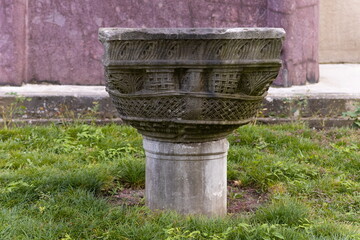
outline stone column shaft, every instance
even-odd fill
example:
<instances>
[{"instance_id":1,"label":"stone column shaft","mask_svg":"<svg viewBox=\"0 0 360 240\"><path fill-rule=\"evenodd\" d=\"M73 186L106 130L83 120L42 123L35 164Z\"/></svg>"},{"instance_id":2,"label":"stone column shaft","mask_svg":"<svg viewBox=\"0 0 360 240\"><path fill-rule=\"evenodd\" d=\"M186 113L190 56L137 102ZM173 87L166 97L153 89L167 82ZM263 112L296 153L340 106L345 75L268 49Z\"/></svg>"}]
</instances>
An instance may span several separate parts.
<instances>
[{"instance_id":1,"label":"stone column shaft","mask_svg":"<svg viewBox=\"0 0 360 240\"><path fill-rule=\"evenodd\" d=\"M215 141L199 143L174 143L151 140L144 138L143 143L146 155L146 203L150 209L163 209L174 210L182 214L200 214L210 216L226 216L227 192L226 168L227 154L229 146L227 139Z\"/></svg>"}]
</instances>

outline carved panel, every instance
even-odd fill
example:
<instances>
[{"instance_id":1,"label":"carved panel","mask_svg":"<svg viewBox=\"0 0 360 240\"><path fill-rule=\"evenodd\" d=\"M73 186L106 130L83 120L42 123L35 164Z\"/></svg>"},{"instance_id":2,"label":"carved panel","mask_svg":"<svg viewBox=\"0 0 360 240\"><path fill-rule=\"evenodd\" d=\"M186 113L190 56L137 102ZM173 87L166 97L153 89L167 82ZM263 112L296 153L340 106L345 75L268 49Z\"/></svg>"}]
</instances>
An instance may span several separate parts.
<instances>
[{"instance_id":1,"label":"carved panel","mask_svg":"<svg viewBox=\"0 0 360 240\"><path fill-rule=\"evenodd\" d=\"M150 70L146 70L146 75L144 87L144 90L157 91L166 91L178 89L178 85L176 82L174 74L174 70L170 69L148 69Z\"/></svg>"},{"instance_id":2,"label":"carved panel","mask_svg":"<svg viewBox=\"0 0 360 240\"><path fill-rule=\"evenodd\" d=\"M209 91L214 93L231 94L236 93L238 88L238 86L240 79L240 75L241 77L240 71L229 70L225 69L214 69L209 75L209 81L208 83L209 87Z\"/></svg>"},{"instance_id":3,"label":"carved panel","mask_svg":"<svg viewBox=\"0 0 360 240\"><path fill-rule=\"evenodd\" d=\"M106 73L107 85L109 89L116 90L120 92L121 93L127 94L134 93L141 90L143 86L144 82L144 73L146 73L142 70L107 70Z\"/></svg>"},{"instance_id":4,"label":"carved panel","mask_svg":"<svg viewBox=\"0 0 360 240\"><path fill-rule=\"evenodd\" d=\"M278 74L278 72L272 71L259 71L255 72L246 72L241 75L241 80L239 83L239 91L242 93L253 96L260 96L264 94L268 89L273 81L274 81Z\"/></svg>"},{"instance_id":5,"label":"carved panel","mask_svg":"<svg viewBox=\"0 0 360 240\"><path fill-rule=\"evenodd\" d=\"M261 101L250 101L235 99L214 99L210 98L210 99L203 99L201 119L208 119L224 121L226 120L229 121L233 120L250 119L255 116L258 109L261 104Z\"/></svg>"},{"instance_id":6,"label":"carved panel","mask_svg":"<svg viewBox=\"0 0 360 240\"><path fill-rule=\"evenodd\" d=\"M186 108L186 99L181 97L174 96L164 97L150 97L128 98L124 97L112 96L114 104L119 112L121 116L127 117L128 116L132 117L147 118L157 119L168 118L180 118L184 115Z\"/></svg>"},{"instance_id":7,"label":"carved panel","mask_svg":"<svg viewBox=\"0 0 360 240\"><path fill-rule=\"evenodd\" d=\"M278 73L274 71L266 71L242 72L238 70L222 68L212 69L180 69L180 70L161 68L163 69L126 69L106 70L107 84L109 89L118 91L124 94L130 94L142 91L162 92L169 91L175 91L179 90L189 92L205 92L221 94L228 94L241 93L252 96L259 96L266 92Z\"/></svg>"},{"instance_id":8,"label":"carved panel","mask_svg":"<svg viewBox=\"0 0 360 240\"><path fill-rule=\"evenodd\" d=\"M136 60L203 60L244 60L267 59L278 59L279 57L281 46L281 39L216 39L212 40L169 40L147 41L140 40L128 41L117 41L109 45L109 60L127 60L131 61Z\"/></svg>"}]
</instances>

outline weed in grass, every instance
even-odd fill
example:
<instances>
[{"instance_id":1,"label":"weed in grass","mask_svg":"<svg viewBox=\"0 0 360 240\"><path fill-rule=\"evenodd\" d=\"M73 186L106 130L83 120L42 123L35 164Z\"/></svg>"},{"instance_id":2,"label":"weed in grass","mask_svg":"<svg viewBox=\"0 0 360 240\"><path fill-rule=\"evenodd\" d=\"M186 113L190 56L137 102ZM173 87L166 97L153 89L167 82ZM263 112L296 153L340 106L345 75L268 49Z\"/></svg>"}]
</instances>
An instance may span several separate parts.
<instances>
[{"instance_id":1,"label":"weed in grass","mask_svg":"<svg viewBox=\"0 0 360 240\"><path fill-rule=\"evenodd\" d=\"M273 200L273 202L266 206L259 208L255 214L253 221L255 222L264 223L281 224L285 224L289 226L297 226L301 224L305 220L309 218L309 210L307 206L295 199L290 198L286 197L281 197L283 198Z\"/></svg>"},{"instance_id":2,"label":"weed in grass","mask_svg":"<svg viewBox=\"0 0 360 240\"><path fill-rule=\"evenodd\" d=\"M122 183L124 183L126 187L139 188L144 188L145 184L145 162L143 159L135 158L128 158L121 160L118 166L118 173L116 174Z\"/></svg>"},{"instance_id":3,"label":"weed in grass","mask_svg":"<svg viewBox=\"0 0 360 240\"><path fill-rule=\"evenodd\" d=\"M322 239L360 239L360 233L351 227L348 230L348 227L344 226L343 225L338 223L336 224L333 222L321 222L323 223L319 223L307 226L306 230L312 235L317 238Z\"/></svg>"},{"instance_id":4,"label":"weed in grass","mask_svg":"<svg viewBox=\"0 0 360 240\"><path fill-rule=\"evenodd\" d=\"M12 93L5 93L8 95L14 96L15 101L14 101L9 104L4 106L0 106L0 117L2 118L3 122L3 128L6 129L14 125L13 121L15 117L23 115L25 113L26 107L24 106L24 102L29 101L31 101L31 98L21 96L14 92L10 92Z\"/></svg>"},{"instance_id":5,"label":"weed in grass","mask_svg":"<svg viewBox=\"0 0 360 240\"><path fill-rule=\"evenodd\" d=\"M285 224L264 224L252 225L245 222L241 222L236 224L233 223L231 227L227 227L222 229L222 231L214 233L205 231L195 230L192 231L183 227L175 227L164 229L166 235L166 239L171 240L179 239L183 240L190 239L209 239L213 240L228 239L240 239L251 240L255 239L264 240L279 240L284 239L289 240L293 239L294 240L309 239L307 236L311 235L311 233L307 233L301 229L300 231L291 229ZM344 237L344 235L339 235L340 237ZM313 239L318 239L316 238L310 238Z\"/></svg>"},{"instance_id":6,"label":"weed in grass","mask_svg":"<svg viewBox=\"0 0 360 240\"><path fill-rule=\"evenodd\" d=\"M145 165L144 156L143 152L139 153L137 149L131 146L131 144L128 144L124 147L114 149L110 149L102 150L98 153L98 157L102 162L111 161L117 161L117 167L112 172L117 176L117 180L123 184L127 187L140 188L144 188L145 184Z\"/></svg>"},{"instance_id":7,"label":"weed in grass","mask_svg":"<svg viewBox=\"0 0 360 240\"><path fill-rule=\"evenodd\" d=\"M349 119L353 120L353 126L357 128L360 128L360 103L358 106L354 106L355 108L355 110L353 111L344 112L343 115L344 117L348 117Z\"/></svg>"},{"instance_id":8,"label":"weed in grass","mask_svg":"<svg viewBox=\"0 0 360 240\"><path fill-rule=\"evenodd\" d=\"M229 234L234 230L230 227L226 229L226 231L216 234L210 234L198 231L198 230L190 232L189 230L183 230L182 228L176 227L178 228L174 228L166 229L164 230L166 235L166 240L181 240L194 239L198 240L205 239L218 240L223 239L227 239Z\"/></svg>"},{"instance_id":9,"label":"weed in grass","mask_svg":"<svg viewBox=\"0 0 360 240\"><path fill-rule=\"evenodd\" d=\"M17 181L14 181L10 182L4 187L0 189L0 193L2 194L11 193L23 188L29 188L30 186L29 184L21 180Z\"/></svg>"},{"instance_id":10,"label":"weed in grass","mask_svg":"<svg viewBox=\"0 0 360 240\"><path fill-rule=\"evenodd\" d=\"M286 185L283 182L279 182L269 186L268 191L273 195L283 195L287 193L288 192L287 189Z\"/></svg>"}]
</instances>

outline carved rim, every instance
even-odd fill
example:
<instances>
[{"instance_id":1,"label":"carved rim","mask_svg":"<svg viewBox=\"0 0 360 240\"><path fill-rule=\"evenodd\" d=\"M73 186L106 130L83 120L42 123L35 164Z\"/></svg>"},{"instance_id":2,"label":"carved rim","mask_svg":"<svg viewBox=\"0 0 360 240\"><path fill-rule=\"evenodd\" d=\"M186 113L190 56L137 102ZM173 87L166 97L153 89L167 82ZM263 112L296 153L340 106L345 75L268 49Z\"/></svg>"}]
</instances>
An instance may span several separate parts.
<instances>
[{"instance_id":1,"label":"carved rim","mask_svg":"<svg viewBox=\"0 0 360 240\"><path fill-rule=\"evenodd\" d=\"M257 67L272 67L281 66L283 60L275 59L257 59L251 60L253 59L245 60L242 59L238 60L200 60L202 61L196 60L178 60L174 61L168 60L157 60L159 59L148 61L150 60L109 60L107 59L102 62L105 67L115 67L115 68L119 66L124 67L143 68L147 68L150 66L154 67L158 66L177 67L181 66L181 68L194 68L195 65L197 69L198 68L210 68L216 66L231 66L244 67L248 66Z\"/></svg>"},{"instance_id":2,"label":"carved rim","mask_svg":"<svg viewBox=\"0 0 360 240\"><path fill-rule=\"evenodd\" d=\"M99 40L103 42L117 40L146 40L169 39L243 39L283 38L285 37L285 30L281 28L99 28Z\"/></svg>"}]
</instances>

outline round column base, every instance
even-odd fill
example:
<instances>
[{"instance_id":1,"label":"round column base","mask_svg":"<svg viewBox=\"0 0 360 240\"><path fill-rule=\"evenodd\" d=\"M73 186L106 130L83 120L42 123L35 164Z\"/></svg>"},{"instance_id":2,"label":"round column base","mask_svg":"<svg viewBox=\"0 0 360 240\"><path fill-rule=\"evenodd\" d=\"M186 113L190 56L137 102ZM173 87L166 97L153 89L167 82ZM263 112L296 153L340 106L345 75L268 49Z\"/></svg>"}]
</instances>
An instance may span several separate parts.
<instances>
[{"instance_id":1,"label":"round column base","mask_svg":"<svg viewBox=\"0 0 360 240\"><path fill-rule=\"evenodd\" d=\"M146 155L146 204L151 209L174 210L182 214L199 214L211 216L222 216L226 215L227 209L227 185L226 172L227 153L229 146L228 141L225 139L215 141L198 143L174 143L157 141L144 138L143 143Z\"/></svg>"}]
</instances>

